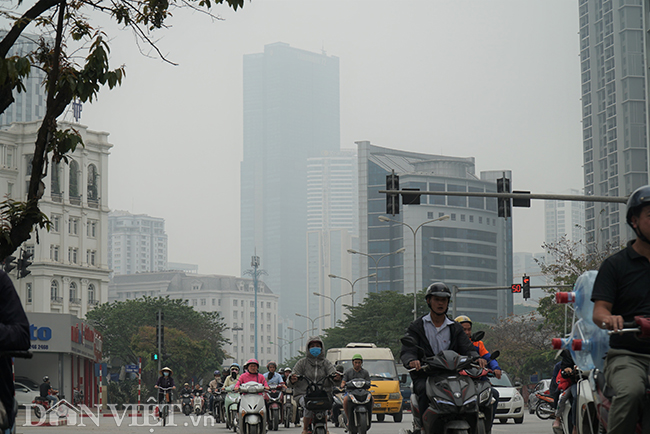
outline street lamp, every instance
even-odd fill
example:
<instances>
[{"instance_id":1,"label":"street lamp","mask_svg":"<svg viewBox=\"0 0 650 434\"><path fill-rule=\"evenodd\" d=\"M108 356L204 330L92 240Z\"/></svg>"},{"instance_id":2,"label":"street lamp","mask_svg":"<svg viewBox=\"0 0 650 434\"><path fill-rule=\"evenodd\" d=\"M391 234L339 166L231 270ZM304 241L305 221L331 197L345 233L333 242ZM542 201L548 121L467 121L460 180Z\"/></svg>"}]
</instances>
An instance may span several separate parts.
<instances>
[{"instance_id":1,"label":"street lamp","mask_svg":"<svg viewBox=\"0 0 650 434\"><path fill-rule=\"evenodd\" d=\"M375 278L376 282L376 292L379 293L378 286L378 266L380 261L384 258L396 254L403 253L406 249L404 246L396 251L386 254L380 256L378 260L373 257L378 254L370 254L357 251L353 249L348 249L347 252L351 254L357 254L369 257L375 262L376 274Z\"/></svg>"},{"instance_id":2,"label":"street lamp","mask_svg":"<svg viewBox=\"0 0 650 434\"><path fill-rule=\"evenodd\" d=\"M414 308L413 306L414 319L417 319L417 311L416 307L417 305L416 301L417 291L417 250L416 246L417 242L416 234L419 229L426 224L441 221L447 220L451 217L448 215L444 215L438 218L426 221L421 224L414 229L406 223L400 221L394 220L382 215L377 218L383 222L391 222L400 224L409 228L413 234L414 245L413 246L413 256L414 278L414 292L413 296Z\"/></svg>"},{"instance_id":3,"label":"street lamp","mask_svg":"<svg viewBox=\"0 0 650 434\"><path fill-rule=\"evenodd\" d=\"M354 289L354 285L360 280L376 276L375 273L369 275L361 277L357 279L353 282L347 278L331 274L328 275L329 278L334 278L344 280L351 284L351 293L342 294L334 299L326 295L314 292L314 296L315 295L330 299L334 305L334 325L336 328L336 301L344 296L351 295L352 297L352 306L354 306L354 296L355 292Z\"/></svg>"},{"instance_id":4,"label":"street lamp","mask_svg":"<svg viewBox=\"0 0 650 434\"><path fill-rule=\"evenodd\" d=\"M285 343L282 343L270 341L271 344L274 344L278 346L278 361L281 361L286 358L282 356L283 352L282 349L284 346L291 345L296 340L290 341L284 338L278 336L277 338L278 340L285 341Z\"/></svg>"},{"instance_id":5,"label":"street lamp","mask_svg":"<svg viewBox=\"0 0 650 434\"><path fill-rule=\"evenodd\" d=\"M331 315L329 313L322 315L319 316L313 319L312 319L308 316L297 313L294 314L299 317L305 318L311 321L312 325L312 330L315 329L316 329L315 323L318 319L326 317Z\"/></svg>"},{"instance_id":6,"label":"street lamp","mask_svg":"<svg viewBox=\"0 0 650 434\"><path fill-rule=\"evenodd\" d=\"M292 327L287 327L288 330L292 330L300 334L301 346L305 347L304 346L302 341L305 334L315 329L312 328L301 332L301 331L296 329ZM296 340L298 339L294 339L294 341Z\"/></svg>"}]
</instances>

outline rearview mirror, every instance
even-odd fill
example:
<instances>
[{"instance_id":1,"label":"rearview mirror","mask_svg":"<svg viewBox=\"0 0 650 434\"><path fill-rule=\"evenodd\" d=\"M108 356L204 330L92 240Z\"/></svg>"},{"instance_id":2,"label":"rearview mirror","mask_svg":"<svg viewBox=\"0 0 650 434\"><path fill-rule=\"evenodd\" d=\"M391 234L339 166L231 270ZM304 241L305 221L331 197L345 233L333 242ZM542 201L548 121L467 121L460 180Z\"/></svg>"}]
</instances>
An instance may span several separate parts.
<instances>
[{"instance_id":1,"label":"rearview mirror","mask_svg":"<svg viewBox=\"0 0 650 434\"><path fill-rule=\"evenodd\" d=\"M471 339L473 342L477 342L482 340L483 339L485 335L485 331L478 331L471 335Z\"/></svg>"},{"instance_id":2,"label":"rearview mirror","mask_svg":"<svg viewBox=\"0 0 650 434\"><path fill-rule=\"evenodd\" d=\"M501 351L497 350L491 353L491 360L495 360L496 358L500 356L500 352Z\"/></svg>"}]
</instances>

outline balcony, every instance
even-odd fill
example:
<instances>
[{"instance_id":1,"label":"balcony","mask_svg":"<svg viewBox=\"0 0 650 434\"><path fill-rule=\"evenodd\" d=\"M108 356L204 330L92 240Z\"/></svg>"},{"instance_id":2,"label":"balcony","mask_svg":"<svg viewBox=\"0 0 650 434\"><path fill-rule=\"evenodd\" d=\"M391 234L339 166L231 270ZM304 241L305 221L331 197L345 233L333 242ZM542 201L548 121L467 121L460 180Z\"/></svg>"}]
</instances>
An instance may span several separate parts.
<instances>
[{"instance_id":1,"label":"balcony","mask_svg":"<svg viewBox=\"0 0 650 434\"><path fill-rule=\"evenodd\" d=\"M71 196L69 200L71 205L81 205L81 196L77 196L75 197Z\"/></svg>"},{"instance_id":2,"label":"balcony","mask_svg":"<svg viewBox=\"0 0 650 434\"><path fill-rule=\"evenodd\" d=\"M97 300L89 300L88 303L89 306L95 306L99 305L99 301Z\"/></svg>"},{"instance_id":3,"label":"balcony","mask_svg":"<svg viewBox=\"0 0 650 434\"><path fill-rule=\"evenodd\" d=\"M62 193L51 193L51 197L53 202L56 202L61 203L62 201Z\"/></svg>"},{"instance_id":4,"label":"balcony","mask_svg":"<svg viewBox=\"0 0 650 434\"><path fill-rule=\"evenodd\" d=\"M98 209L99 207L99 200L97 199L88 199L88 206L91 208Z\"/></svg>"},{"instance_id":5,"label":"balcony","mask_svg":"<svg viewBox=\"0 0 650 434\"><path fill-rule=\"evenodd\" d=\"M62 304L63 300L63 298L61 297L60 297L55 296L51 297L51 302L54 304Z\"/></svg>"},{"instance_id":6,"label":"balcony","mask_svg":"<svg viewBox=\"0 0 650 434\"><path fill-rule=\"evenodd\" d=\"M69 300L70 304L75 305L81 305L81 299L77 298L70 298Z\"/></svg>"}]
</instances>

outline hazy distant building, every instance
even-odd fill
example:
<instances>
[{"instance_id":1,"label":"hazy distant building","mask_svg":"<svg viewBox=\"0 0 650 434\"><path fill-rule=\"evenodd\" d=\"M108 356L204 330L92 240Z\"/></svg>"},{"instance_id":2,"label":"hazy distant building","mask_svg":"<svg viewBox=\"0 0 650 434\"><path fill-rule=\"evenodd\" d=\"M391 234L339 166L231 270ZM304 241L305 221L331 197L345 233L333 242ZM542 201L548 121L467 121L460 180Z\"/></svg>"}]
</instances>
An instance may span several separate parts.
<instances>
[{"instance_id":1,"label":"hazy distant building","mask_svg":"<svg viewBox=\"0 0 650 434\"><path fill-rule=\"evenodd\" d=\"M32 67L30 71L29 77L24 80L25 90L24 92L13 91L13 96L15 100L0 116L0 126L5 126L15 122L30 122L40 120L44 117L46 109L46 93L44 85L45 74L40 68ZM38 45L39 35L23 34L9 50L8 56L12 56L16 55L25 56L36 51ZM4 38L7 33L7 30L0 30L0 39Z\"/></svg>"},{"instance_id":2,"label":"hazy distant building","mask_svg":"<svg viewBox=\"0 0 650 434\"><path fill-rule=\"evenodd\" d=\"M556 243L563 237L576 244L578 254L585 254L585 202L573 201L557 201L547 200L545 203L545 243L550 245ZM563 192L562 194L575 195L581 194L579 190L571 189Z\"/></svg>"},{"instance_id":3,"label":"hazy distant building","mask_svg":"<svg viewBox=\"0 0 650 434\"><path fill-rule=\"evenodd\" d=\"M341 291L332 291L330 274L353 279L358 276L358 259L349 253L348 249L358 249L358 218L357 165L356 150L345 150L308 159L307 176L307 274L309 307L307 312L298 312L312 318L317 329L314 333L324 328L328 328L334 326L333 302L325 297L314 295L314 291L334 299L341 295ZM337 302L337 319L343 319L343 304L351 304L351 297ZM350 287L343 289L343 293L350 292ZM335 288L340 289L341 285L336 281Z\"/></svg>"},{"instance_id":4,"label":"hazy distant building","mask_svg":"<svg viewBox=\"0 0 650 434\"><path fill-rule=\"evenodd\" d=\"M241 272L250 269L250 257L257 254L261 260L261 268L269 274L263 277L267 285L281 297L280 310L282 316L296 318L299 328L307 329L307 321L295 317L295 313L305 313L307 306L306 276L307 264L305 250L307 234L307 158L323 156L323 152L337 152L340 146L339 75L339 58L293 48L283 42L264 46L264 52L244 56L243 81L244 154L241 166Z\"/></svg>"},{"instance_id":5,"label":"hazy distant building","mask_svg":"<svg viewBox=\"0 0 650 434\"><path fill-rule=\"evenodd\" d=\"M34 254L29 276L16 280L16 269L10 273L26 312L66 313L82 318L96 305L107 301L108 293L109 269L107 265L108 185L108 163L109 151L112 146L108 141L108 133L90 131L85 126L60 124L60 128L74 127L81 135L85 146L79 147L69 155L69 164L55 164L51 162L48 174L43 180L46 186L44 194L39 203L39 208L51 221L51 230L39 229L21 248ZM21 200L26 200L36 137L41 122L15 123L0 132L0 197ZM17 250L13 256L19 256L21 250Z\"/></svg>"},{"instance_id":6,"label":"hazy distant building","mask_svg":"<svg viewBox=\"0 0 650 434\"><path fill-rule=\"evenodd\" d=\"M169 262L168 260L166 271L182 271L186 273L198 274L198 268L199 268L197 264L193 264L174 262Z\"/></svg>"},{"instance_id":7,"label":"hazy distant building","mask_svg":"<svg viewBox=\"0 0 650 434\"><path fill-rule=\"evenodd\" d=\"M136 215L125 211L114 211L109 214L108 221L109 244L108 248L109 266L115 275L157 271L163 271L167 269L167 237L164 226L164 219L141 214Z\"/></svg>"},{"instance_id":8,"label":"hazy distant building","mask_svg":"<svg viewBox=\"0 0 650 434\"><path fill-rule=\"evenodd\" d=\"M643 11L642 0L632 0L621 2L613 0L579 0L579 24L583 117L582 115L585 194L603 196L626 196L640 186L648 184L648 157L646 76L647 66L644 56L644 19L648 20L647 14ZM589 202L585 206L586 241L592 246L602 247L608 243L621 244L634 235L626 228L625 205Z\"/></svg>"},{"instance_id":9,"label":"hazy distant building","mask_svg":"<svg viewBox=\"0 0 650 434\"><path fill-rule=\"evenodd\" d=\"M229 276L188 274L180 271L145 273L114 276L109 287L109 301L121 301L139 298L145 296L187 300L187 304L198 311L210 312L218 311L227 326L224 335L231 343L224 348L229 357L223 362L224 367L235 361L242 364L254 355L255 339L255 293L252 279ZM258 306L257 313L258 335L257 341L259 361L263 367L271 360L278 360L277 326L278 320L278 298L263 282L259 282L257 296Z\"/></svg>"},{"instance_id":10,"label":"hazy distant building","mask_svg":"<svg viewBox=\"0 0 650 434\"><path fill-rule=\"evenodd\" d=\"M449 196L422 196L420 205L401 205L400 214L386 216L386 196L377 192L386 188L386 175L393 170L400 176L400 188L418 188L422 191L449 191L496 192L496 180L504 174L511 179L510 171L485 171L476 177L474 159L409 152L375 146L366 141L358 142L360 225L360 250L369 254L384 255L405 247L406 252L386 257L379 268L379 290L395 290L408 294L439 281L460 287L493 286L510 286L512 282L512 220L497 217L497 200L492 198ZM457 312L469 315L473 320L490 323L496 318L512 313L513 301L510 291L461 292L458 299ZM415 236L403 224L379 221L382 215L407 224L414 229L425 222L449 214L450 220L435 222L421 227ZM362 256L360 275L374 274L376 268L372 260ZM359 292L366 293L374 288L373 281L359 281ZM418 274L414 276L413 262L414 237L417 245Z\"/></svg>"}]
</instances>

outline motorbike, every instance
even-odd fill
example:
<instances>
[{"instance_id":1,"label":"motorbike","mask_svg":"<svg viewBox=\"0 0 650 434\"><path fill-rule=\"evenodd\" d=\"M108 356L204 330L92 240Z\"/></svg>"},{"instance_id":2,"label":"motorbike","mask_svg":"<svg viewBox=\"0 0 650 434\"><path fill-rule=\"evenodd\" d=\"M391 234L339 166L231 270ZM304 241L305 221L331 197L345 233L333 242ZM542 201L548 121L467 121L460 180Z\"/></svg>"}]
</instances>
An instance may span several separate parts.
<instances>
[{"instance_id":1,"label":"motorbike","mask_svg":"<svg viewBox=\"0 0 650 434\"><path fill-rule=\"evenodd\" d=\"M468 368L461 370L460 374L470 377L475 381L476 389L476 393L479 398L478 419L477 429L482 429L481 426L483 426L486 433L491 433L496 401L490 381L487 381L488 377L494 376L493 371L486 368L481 368L477 365L473 365ZM500 355L500 351L496 350L491 355L491 360L495 359Z\"/></svg>"},{"instance_id":2,"label":"motorbike","mask_svg":"<svg viewBox=\"0 0 650 434\"><path fill-rule=\"evenodd\" d=\"M185 416L189 416L192 412L192 396L191 392L182 390L180 395L181 401L181 407L182 411Z\"/></svg>"},{"instance_id":3,"label":"motorbike","mask_svg":"<svg viewBox=\"0 0 650 434\"><path fill-rule=\"evenodd\" d=\"M269 386L270 390L265 394L268 398L267 405L268 414L269 430L277 431L283 415L283 395L282 386L274 384Z\"/></svg>"},{"instance_id":4,"label":"motorbike","mask_svg":"<svg viewBox=\"0 0 650 434\"><path fill-rule=\"evenodd\" d=\"M327 411L332 409L332 396L325 390L324 386L327 381L333 382L333 378L336 374L329 375L315 381L303 376L298 376L298 380L304 380L308 383L304 399L306 408L314 413L311 424L310 432L314 434L326 434L327 430L326 425L327 415Z\"/></svg>"},{"instance_id":5,"label":"motorbike","mask_svg":"<svg viewBox=\"0 0 650 434\"><path fill-rule=\"evenodd\" d=\"M214 418L217 423L219 423L225 420L224 413L224 401L225 397L221 387L212 390L213 401L212 399L212 413Z\"/></svg>"},{"instance_id":6,"label":"motorbike","mask_svg":"<svg viewBox=\"0 0 650 434\"><path fill-rule=\"evenodd\" d=\"M64 417L67 413L67 407L64 405L56 405L59 403L65 398L61 395L56 403L52 404L52 401L37 396L32 402L35 416L40 419L44 413L48 413L50 411L50 407L54 408L55 405L57 409L56 411L59 417ZM52 389L50 395L58 397L58 391Z\"/></svg>"},{"instance_id":7,"label":"motorbike","mask_svg":"<svg viewBox=\"0 0 650 434\"><path fill-rule=\"evenodd\" d=\"M343 407L343 390L339 388L335 388L334 390L332 410L331 413L332 417L332 421L335 427L344 427L347 425L347 421Z\"/></svg>"},{"instance_id":8,"label":"motorbike","mask_svg":"<svg viewBox=\"0 0 650 434\"><path fill-rule=\"evenodd\" d=\"M295 420L296 426L298 425L300 419L294 419L295 414L297 411L297 407L294 399L293 398L293 389L291 388L284 389L283 420L285 428L289 428L291 423Z\"/></svg>"},{"instance_id":9,"label":"motorbike","mask_svg":"<svg viewBox=\"0 0 650 434\"><path fill-rule=\"evenodd\" d=\"M252 381L242 384L239 389L241 396L238 415L239 434L265 434L266 430L265 415L265 402L263 394L265 388L262 384Z\"/></svg>"},{"instance_id":10,"label":"motorbike","mask_svg":"<svg viewBox=\"0 0 650 434\"><path fill-rule=\"evenodd\" d=\"M204 413L204 398L201 391L195 390L197 391L192 391L194 396L192 400L192 410L196 415L200 415Z\"/></svg>"},{"instance_id":11,"label":"motorbike","mask_svg":"<svg viewBox=\"0 0 650 434\"><path fill-rule=\"evenodd\" d=\"M239 404L241 396L238 392L234 391L234 384L225 389L227 393L226 394L224 405L225 405L225 409L226 429L232 429L234 433L237 431L238 417L237 418Z\"/></svg>"},{"instance_id":12,"label":"motorbike","mask_svg":"<svg viewBox=\"0 0 650 434\"><path fill-rule=\"evenodd\" d=\"M372 397L370 389L373 386L370 381L360 378L354 378L345 384L345 389L349 397L349 415L350 413L349 427L351 434L365 434L370 427L372 414Z\"/></svg>"},{"instance_id":13,"label":"motorbike","mask_svg":"<svg viewBox=\"0 0 650 434\"><path fill-rule=\"evenodd\" d=\"M428 375L426 382L426 389L429 405L428 409L420 409L416 394L411 394L411 403L413 415L414 432L420 432L420 421L423 421L425 434L454 432L460 434L478 433L482 434L486 433L485 418L481 420L479 407L486 409L492 406L492 393L490 387L485 387L466 374L461 376L460 372L473 366L476 359L466 356L462 356L451 350L445 350L432 357L422 358L421 371ZM416 341L411 336L406 336L401 339L403 345L409 347L417 347ZM425 350L418 348L422 353Z\"/></svg>"},{"instance_id":14,"label":"motorbike","mask_svg":"<svg viewBox=\"0 0 650 434\"><path fill-rule=\"evenodd\" d=\"M555 413L554 403L554 399L551 395L544 393L540 392L536 392L536 394L538 401L535 407L534 412L540 419L545 420L551 418Z\"/></svg>"}]
</instances>

